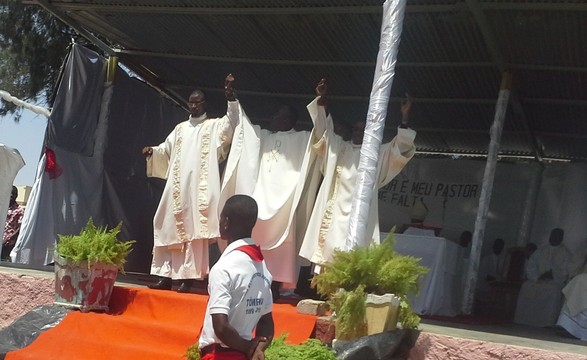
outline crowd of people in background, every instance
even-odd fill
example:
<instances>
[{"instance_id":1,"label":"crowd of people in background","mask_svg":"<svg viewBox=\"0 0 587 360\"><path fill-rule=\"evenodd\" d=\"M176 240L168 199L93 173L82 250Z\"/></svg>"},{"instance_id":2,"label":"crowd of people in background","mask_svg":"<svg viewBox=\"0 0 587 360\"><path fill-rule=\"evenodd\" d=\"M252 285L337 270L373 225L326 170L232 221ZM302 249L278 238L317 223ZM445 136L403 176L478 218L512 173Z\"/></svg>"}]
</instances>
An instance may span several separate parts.
<instances>
[{"instance_id":1,"label":"crowd of people in background","mask_svg":"<svg viewBox=\"0 0 587 360\"><path fill-rule=\"evenodd\" d=\"M19 234L24 213L24 207L23 207L17 203L18 194L18 190L16 186L12 186L9 204L3 235L3 239L1 253L1 261L10 261L10 254L16 243Z\"/></svg>"}]
</instances>

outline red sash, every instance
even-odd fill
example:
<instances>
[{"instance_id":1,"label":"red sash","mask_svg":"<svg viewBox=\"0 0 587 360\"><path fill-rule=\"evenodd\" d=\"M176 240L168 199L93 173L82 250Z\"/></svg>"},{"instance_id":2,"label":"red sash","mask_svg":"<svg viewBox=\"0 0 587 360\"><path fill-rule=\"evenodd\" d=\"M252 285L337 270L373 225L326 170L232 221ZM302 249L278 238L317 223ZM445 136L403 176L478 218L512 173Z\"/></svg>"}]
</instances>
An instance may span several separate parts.
<instances>
[{"instance_id":1,"label":"red sash","mask_svg":"<svg viewBox=\"0 0 587 360\"><path fill-rule=\"evenodd\" d=\"M245 360L248 358L243 354L239 352L235 351L234 352L212 353L207 354L201 357L201 360Z\"/></svg>"},{"instance_id":2,"label":"red sash","mask_svg":"<svg viewBox=\"0 0 587 360\"><path fill-rule=\"evenodd\" d=\"M235 250L239 250L246 253L253 261L260 262L264 259L259 245L244 245L235 249Z\"/></svg>"}]
</instances>

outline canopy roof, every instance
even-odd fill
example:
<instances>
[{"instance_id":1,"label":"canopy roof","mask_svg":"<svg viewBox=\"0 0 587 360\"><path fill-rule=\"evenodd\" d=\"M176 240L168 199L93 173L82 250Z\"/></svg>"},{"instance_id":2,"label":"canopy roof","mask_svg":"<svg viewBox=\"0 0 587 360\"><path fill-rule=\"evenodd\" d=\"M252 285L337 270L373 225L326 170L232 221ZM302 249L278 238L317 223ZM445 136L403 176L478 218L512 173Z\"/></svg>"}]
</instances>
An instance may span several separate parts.
<instances>
[{"instance_id":1,"label":"canopy roof","mask_svg":"<svg viewBox=\"0 0 587 360\"><path fill-rule=\"evenodd\" d=\"M307 128L311 123L303 108L313 97L313 89L321 77L328 78L331 110L335 118L351 121L365 119L378 48L383 1L367 0L202 0L142 0L126 1L104 0L25 1L42 6L76 29L108 54L119 56L121 62L148 82L182 104L195 87L207 91L211 108L218 112L224 111L222 87L225 76L232 72L237 79L238 95L249 115L259 122L266 120L283 103L300 108L300 125ZM411 126L419 132L416 141L419 153L486 155L502 72L508 69L514 76L513 88L502 139L501 154L505 156L578 160L587 160L587 2L580 0L408 0L387 122L387 134L392 134L399 121L399 102L407 91L415 101Z\"/></svg>"}]
</instances>

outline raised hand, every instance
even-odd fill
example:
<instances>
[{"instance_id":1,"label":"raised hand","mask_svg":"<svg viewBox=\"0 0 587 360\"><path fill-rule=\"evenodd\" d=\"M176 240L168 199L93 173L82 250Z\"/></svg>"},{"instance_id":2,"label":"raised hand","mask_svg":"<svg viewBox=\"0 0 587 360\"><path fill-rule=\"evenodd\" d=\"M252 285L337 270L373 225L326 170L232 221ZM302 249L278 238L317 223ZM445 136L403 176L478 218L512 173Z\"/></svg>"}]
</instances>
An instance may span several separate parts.
<instances>
[{"instance_id":1,"label":"raised hand","mask_svg":"<svg viewBox=\"0 0 587 360\"><path fill-rule=\"evenodd\" d=\"M402 115L402 125L407 125L411 111L412 105L412 98L406 92L406 98L401 101L401 106L400 110Z\"/></svg>"},{"instance_id":2,"label":"raised hand","mask_svg":"<svg viewBox=\"0 0 587 360\"><path fill-rule=\"evenodd\" d=\"M147 157L151 156L153 152L153 149L150 147L144 147L142 150L142 154Z\"/></svg>"},{"instance_id":3,"label":"raised hand","mask_svg":"<svg viewBox=\"0 0 587 360\"><path fill-rule=\"evenodd\" d=\"M327 82L325 78L322 78L317 85L315 91L316 89L316 95L319 96L325 96L327 92Z\"/></svg>"},{"instance_id":4,"label":"raised hand","mask_svg":"<svg viewBox=\"0 0 587 360\"><path fill-rule=\"evenodd\" d=\"M316 95L320 97L320 99L318 99L318 105L322 106L326 106L327 102L326 101L327 88L328 88L327 82L325 78L322 78L318 84L315 89Z\"/></svg>"},{"instance_id":5,"label":"raised hand","mask_svg":"<svg viewBox=\"0 0 587 360\"><path fill-rule=\"evenodd\" d=\"M233 75L232 74L228 74L225 80L224 88L225 94L225 96L228 101L234 101L236 100L236 96L234 86L235 79Z\"/></svg>"}]
</instances>

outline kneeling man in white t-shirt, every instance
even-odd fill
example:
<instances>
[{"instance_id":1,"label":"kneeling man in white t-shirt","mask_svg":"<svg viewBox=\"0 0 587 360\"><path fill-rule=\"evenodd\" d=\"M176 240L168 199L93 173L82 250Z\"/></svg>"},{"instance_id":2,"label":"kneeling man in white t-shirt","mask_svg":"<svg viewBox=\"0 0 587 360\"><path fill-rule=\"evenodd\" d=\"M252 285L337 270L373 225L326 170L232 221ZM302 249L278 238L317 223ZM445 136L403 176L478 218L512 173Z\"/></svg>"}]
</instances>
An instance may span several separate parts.
<instances>
[{"instance_id":1,"label":"kneeling man in white t-shirt","mask_svg":"<svg viewBox=\"0 0 587 360\"><path fill-rule=\"evenodd\" d=\"M199 343L202 360L220 359L225 360L260 360L264 359L264 351L269 346L274 334L274 325L272 315L272 300L271 285L272 277L267 268L260 249L250 237L257 218L258 207L254 199L245 195L235 195L228 199L221 213L219 222L221 238L228 241L228 245L218 261L210 270L208 282L209 299Z\"/></svg>"}]
</instances>

